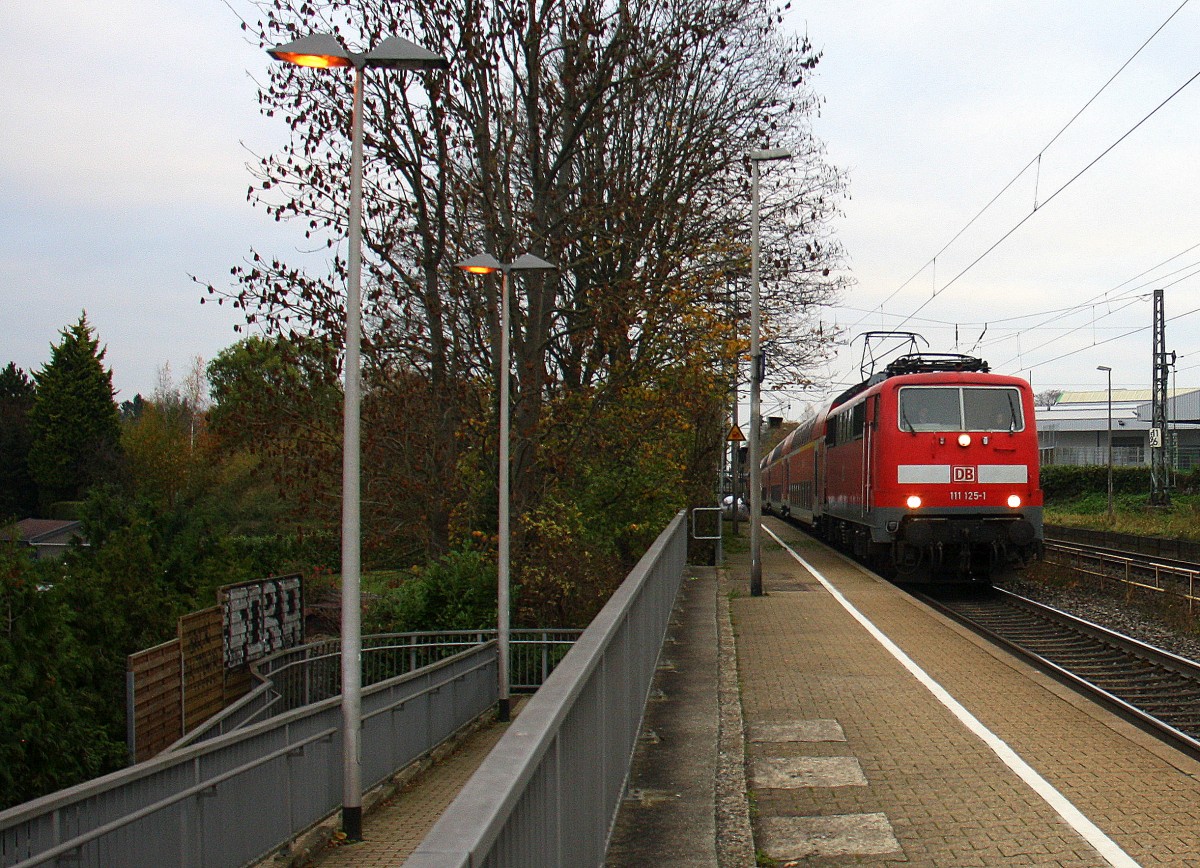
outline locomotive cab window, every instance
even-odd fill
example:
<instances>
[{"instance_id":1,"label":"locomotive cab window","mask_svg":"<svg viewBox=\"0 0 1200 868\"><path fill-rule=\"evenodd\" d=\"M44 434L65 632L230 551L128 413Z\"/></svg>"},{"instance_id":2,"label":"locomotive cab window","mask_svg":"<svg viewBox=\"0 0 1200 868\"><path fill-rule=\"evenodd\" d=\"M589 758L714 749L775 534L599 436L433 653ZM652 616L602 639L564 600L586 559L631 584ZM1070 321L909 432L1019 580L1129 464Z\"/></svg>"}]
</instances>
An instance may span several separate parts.
<instances>
[{"instance_id":1,"label":"locomotive cab window","mask_svg":"<svg viewBox=\"0 0 1200 868\"><path fill-rule=\"evenodd\" d=\"M1020 395L1016 389L1006 388L965 388L964 395L965 431L1016 431L1023 430L1024 426Z\"/></svg>"},{"instance_id":2,"label":"locomotive cab window","mask_svg":"<svg viewBox=\"0 0 1200 868\"><path fill-rule=\"evenodd\" d=\"M915 386L900 388L899 399L898 426L902 431L921 432L950 432L965 431L1012 432L1024 430L1024 422L1020 394L1017 389L1004 387L932 387Z\"/></svg>"},{"instance_id":3,"label":"locomotive cab window","mask_svg":"<svg viewBox=\"0 0 1200 868\"><path fill-rule=\"evenodd\" d=\"M899 425L902 430L918 432L951 431L961 430L961 402L960 389L956 387L908 387L900 389L899 414Z\"/></svg>"}]
</instances>

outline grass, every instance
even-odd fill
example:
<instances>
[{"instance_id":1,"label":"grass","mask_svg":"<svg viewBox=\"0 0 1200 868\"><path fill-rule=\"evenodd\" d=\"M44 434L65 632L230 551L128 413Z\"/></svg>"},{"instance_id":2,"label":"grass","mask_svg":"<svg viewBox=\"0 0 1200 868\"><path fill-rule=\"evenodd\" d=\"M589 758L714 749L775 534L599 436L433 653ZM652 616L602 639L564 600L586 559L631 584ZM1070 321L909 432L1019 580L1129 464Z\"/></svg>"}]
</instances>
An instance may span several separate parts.
<instances>
[{"instance_id":1,"label":"grass","mask_svg":"<svg viewBox=\"0 0 1200 868\"><path fill-rule=\"evenodd\" d=\"M1200 540L1200 494L1172 495L1170 507L1149 507L1146 495L1118 495L1114 500L1114 517L1110 520L1107 510L1107 496L1102 493L1094 493L1062 501L1046 503L1044 520L1048 523L1098 530L1105 530L1139 535Z\"/></svg>"}]
</instances>

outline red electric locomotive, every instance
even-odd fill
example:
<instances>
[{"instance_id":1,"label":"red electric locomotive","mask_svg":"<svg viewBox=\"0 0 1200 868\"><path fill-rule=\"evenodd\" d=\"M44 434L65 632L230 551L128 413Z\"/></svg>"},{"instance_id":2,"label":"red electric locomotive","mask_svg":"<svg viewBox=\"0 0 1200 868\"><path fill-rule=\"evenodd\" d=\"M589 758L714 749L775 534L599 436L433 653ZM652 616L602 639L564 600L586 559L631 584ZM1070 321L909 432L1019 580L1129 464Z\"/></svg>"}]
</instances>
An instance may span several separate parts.
<instances>
[{"instance_id":1,"label":"red electric locomotive","mask_svg":"<svg viewBox=\"0 0 1200 868\"><path fill-rule=\"evenodd\" d=\"M1032 390L1026 380L989 373L986 361L958 355L917 353L897 358L883 371L838 397L829 408L795 430L763 461L763 508L807 525L823 538L876 567L892 567L901 580L988 581L995 570L1023 565L1040 554L1043 534L1042 497L1038 476L1038 447Z\"/></svg>"}]
</instances>

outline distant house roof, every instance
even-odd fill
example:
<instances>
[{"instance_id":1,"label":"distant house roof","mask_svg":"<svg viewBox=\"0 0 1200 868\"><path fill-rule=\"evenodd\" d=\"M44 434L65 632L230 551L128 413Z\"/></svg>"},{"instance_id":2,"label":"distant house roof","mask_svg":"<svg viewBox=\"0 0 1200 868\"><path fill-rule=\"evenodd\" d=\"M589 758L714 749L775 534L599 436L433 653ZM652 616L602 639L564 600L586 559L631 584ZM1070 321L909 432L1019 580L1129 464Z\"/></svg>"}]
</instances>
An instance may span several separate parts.
<instances>
[{"instance_id":1,"label":"distant house roof","mask_svg":"<svg viewBox=\"0 0 1200 868\"><path fill-rule=\"evenodd\" d=\"M81 527L81 522L77 521L30 518L18 521L15 526L18 532L17 539L32 544L51 541L55 537L68 534ZM6 530L0 532L0 538L7 539L12 539L11 534Z\"/></svg>"},{"instance_id":2,"label":"distant house roof","mask_svg":"<svg viewBox=\"0 0 1200 868\"><path fill-rule=\"evenodd\" d=\"M81 530L81 522L68 520L35 519L31 518L22 520L6 527L0 527L0 541L8 541L15 540L34 548L38 557L55 557L67 550L73 541L77 539L82 545L87 545Z\"/></svg>"}]
</instances>

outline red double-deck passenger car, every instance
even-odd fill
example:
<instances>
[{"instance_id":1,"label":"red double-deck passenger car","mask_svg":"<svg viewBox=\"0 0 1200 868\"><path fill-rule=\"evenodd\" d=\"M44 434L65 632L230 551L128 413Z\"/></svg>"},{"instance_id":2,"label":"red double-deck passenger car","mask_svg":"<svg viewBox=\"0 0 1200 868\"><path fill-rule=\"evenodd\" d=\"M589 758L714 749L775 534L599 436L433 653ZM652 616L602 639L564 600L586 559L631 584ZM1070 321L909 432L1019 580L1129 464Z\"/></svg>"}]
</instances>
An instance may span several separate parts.
<instances>
[{"instance_id":1,"label":"red double-deck passenger car","mask_svg":"<svg viewBox=\"0 0 1200 868\"><path fill-rule=\"evenodd\" d=\"M997 570L1023 565L1040 554L1043 534L1042 497L1038 474L1038 447L1032 390L1024 379L988 373L987 362L965 356L921 353L904 356L889 364L886 370L840 396L830 407L790 434L763 460L763 509L807 525L821 537L877 567L892 567L899 578L909 580L988 581Z\"/></svg>"}]
</instances>

